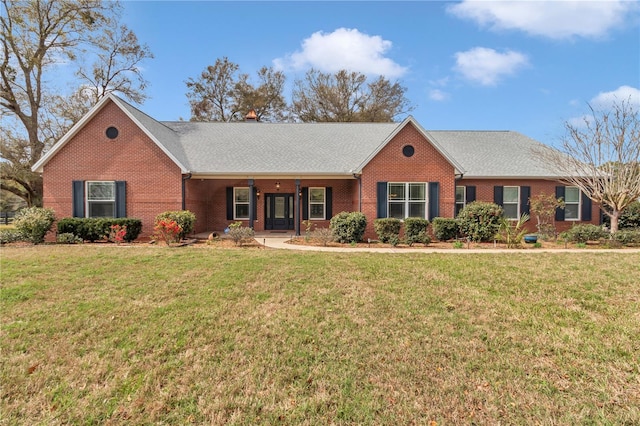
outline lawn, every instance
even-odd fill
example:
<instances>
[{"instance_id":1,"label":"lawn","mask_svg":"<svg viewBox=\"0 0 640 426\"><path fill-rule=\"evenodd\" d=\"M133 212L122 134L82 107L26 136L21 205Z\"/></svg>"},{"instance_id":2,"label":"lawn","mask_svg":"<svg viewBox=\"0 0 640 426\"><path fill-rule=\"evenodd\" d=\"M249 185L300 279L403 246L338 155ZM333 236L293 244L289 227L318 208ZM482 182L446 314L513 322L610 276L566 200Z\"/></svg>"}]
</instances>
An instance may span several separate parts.
<instances>
[{"instance_id":1,"label":"lawn","mask_svg":"<svg viewBox=\"0 0 640 426\"><path fill-rule=\"evenodd\" d=\"M320 253L243 249L120 247L106 245L11 247L1 248L0 424L168 424L173 425L196 424L393 424L640 424L640 253L588 253L422 254Z\"/></svg>"}]
</instances>

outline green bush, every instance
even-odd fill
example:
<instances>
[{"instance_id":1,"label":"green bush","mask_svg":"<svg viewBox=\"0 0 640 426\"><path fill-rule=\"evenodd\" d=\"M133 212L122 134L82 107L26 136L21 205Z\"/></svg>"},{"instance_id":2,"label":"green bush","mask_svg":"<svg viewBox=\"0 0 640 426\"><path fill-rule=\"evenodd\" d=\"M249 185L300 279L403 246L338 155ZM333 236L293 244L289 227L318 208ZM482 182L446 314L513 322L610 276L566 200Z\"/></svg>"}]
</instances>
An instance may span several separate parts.
<instances>
[{"instance_id":1,"label":"green bush","mask_svg":"<svg viewBox=\"0 0 640 426\"><path fill-rule=\"evenodd\" d=\"M464 207L459 213L457 218L459 223L461 234L475 242L492 241L498 230L500 225L500 220L503 215L503 209L499 206L493 203L481 202L472 202Z\"/></svg>"},{"instance_id":2,"label":"green bush","mask_svg":"<svg viewBox=\"0 0 640 426\"><path fill-rule=\"evenodd\" d=\"M384 243L388 243L393 236L399 241L399 236L402 223L399 219L395 218L379 218L374 221L374 228L379 240Z\"/></svg>"},{"instance_id":3,"label":"green bush","mask_svg":"<svg viewBox=\"0 0 640 426\"><path fill-rule=\"evenodd\" d=\"M24 235L19 231L15 229L6 229L4 230L0 230L0 244L4 244L16 242L23 241L25 240Z\"/></svg>"},{"instance_id":4,"label":"green bush","mask_svg":"<svg viewBox=\"0 0 640 426\"><path fill-rule=\"evenodd\" d=\"M611 235L612 240L625 246L631 246L640 245L640 228L635 228L633 229L624 229L617 232Z\"/></svg>"},{"instance_id":5,"label":"green bush","mask_svg":"<svg viewBox=\"0 0 640 426\"><path fill-rule=\"evenodd\" d=\"M249 227L242 226L242 222L236 222L229 225L228 235L236 245L241 246L243 243L252 241L255 237L255 233L253 229Z\"/></svg>"},{"instance_id":6,"label":"green bush","mask_svg":"<svg viewBox=\"0 0 640 426\"><path fill-rule=\"evenodd\" d=\"M437 217L432 219L432 230L434 235L437 240L442 241L446 241L455 239L459 237L460 230L458 220L454 218L447 218Z\"/></svg>"},{"instance_id":7,"label":"green bush","mask_svg":"<svg viewBox=\"0 0 640 426\"><path fill-rule=\"evenodd\" d=\"M640 228L640 201L635 201L628 206L621 214L619 217L619 229ZM606 214L605 217L609 217Z\"/></svg>"},{"instance_id":8,"label":"green bush","mask_svg":"<svg viewBox=\"0 0 640 426\"><path fill-rule=\"evenodd\" d=\"M55 221L55 213L52 209L36 207L31 207L20 210L16 215L14 219L14 226L23 236L26 241L36 244L44 242L45 234L50 231Z\"/></svg>"},{"instance_id":9,"label":"green bush","mask_svg":"<svg viewBox=\"0 0 640 426\"><path fill-rule=\"evenodd\" d=\"M429 244L431 240L427 232L429 223L429 221L423 218L411 217L404 220L404 231L406 243L411 246L415 243Z\"/></svg>"},{"instance_id":10,"label":"green bush","mask_svg":"<svg viewBox=\"0 0 640 426\"><path fill-rule=\"evenodd\" d=\"M358 243L362 238L366 229L366 216L360 212L341 212L333 216L330 222L330 228L332 231L336 241L342 243Z\"/></svg>"},{"instance_id":11,"label":"green bush","mask_svg":"<svg viewBox=\"0 0 640 426\"><path fill-rule=\"evenodd\" d=\"M169 219L174 221L181 227L182 231L179 235L180 239L184 239L193 232L194 226L196 219L195 214L190 211L186 210L179 211L167 211L160 214L155 217L155 223L161 220L165 220Z\"/></svg>"},{"instance_id":12,"label":"green bush","mask_svg":"<svg viewBox=\"0 0 640 426\"><path fill-rule=\"evenodd\" d=\"M609 235L603 228L597 225L587 224L579 224L573 226L568 230L560 234L560 238L576 243L583 244L589 241L597 241Z\"/></svg>"},{"instance_id":13,"label":"green bush","mask_svg":"<svg viewBox=\"0 0 640 426\"><path fill-rule=\"evenodd\" d=\"M127 226L127 232L124 238L126 242L131 242L138 238L142 230L142 220L133 218L64 218L58 221L58 234L70 233L80 238L84 241L93 242L107 238L111 230L112 225Z\"/></svg>"},{"instance_id":14,"label":"green bush","mask_svg":"<svg viewBox=\"0 0 640 426\"><path fill-rule=\"evenodd\" d=\"M81 243L83 242L81 238L71 233L59 233L56 238L56 242L60 244L76 244Z\"/></svg>"}]
</instances>

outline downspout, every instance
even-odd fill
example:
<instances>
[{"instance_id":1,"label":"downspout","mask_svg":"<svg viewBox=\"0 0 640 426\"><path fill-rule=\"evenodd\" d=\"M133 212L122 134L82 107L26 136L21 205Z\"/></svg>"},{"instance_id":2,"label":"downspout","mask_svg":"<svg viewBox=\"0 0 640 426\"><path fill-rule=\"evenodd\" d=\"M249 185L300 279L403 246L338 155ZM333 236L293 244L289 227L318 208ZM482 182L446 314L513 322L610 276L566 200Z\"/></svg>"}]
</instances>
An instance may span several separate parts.
<instances>
[{"instance_id":1,"label":"downspout","mask_svg":"<svg viewBox=\"0 0 640 426\"><path fill-rule=\"evenodd\" d=\"M186 180L190 180L192 176L192 172L191 174L190 172L185 175L182 176L182 210L186 210Z\"/></svg>"},{"instance_id":2,"label":"downspout","mask_svg":"<svg viewBox=\"0 0 640 426\"><path fill-rule=\"evenodd\" d=\"M362 186L361 175L359 175L355 173L353 173L353 177L358 181L358 211L362 213Z\"/></svg>"},{"instance_id":3,"label":"downspout","mask_svg":"<svg viewBox=\"0 0 640 426\"><path fill-rule=\"evenodd\" d=\"M301 218L300 210L301 206L300 199L300 179L296 179L295 182L294 215L295 215L294 223L295 235L300 237L300 216Z\"/></svg>"}]
</instances>

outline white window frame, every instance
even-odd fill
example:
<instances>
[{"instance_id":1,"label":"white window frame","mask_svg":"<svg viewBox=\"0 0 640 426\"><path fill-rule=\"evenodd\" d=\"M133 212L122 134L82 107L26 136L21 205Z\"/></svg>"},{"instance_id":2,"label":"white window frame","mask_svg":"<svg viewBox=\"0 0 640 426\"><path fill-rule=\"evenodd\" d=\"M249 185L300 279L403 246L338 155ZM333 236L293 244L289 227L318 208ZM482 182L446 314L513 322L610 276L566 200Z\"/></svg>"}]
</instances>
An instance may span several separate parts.
<instances>
[{"instance_id":1,"label":"white window frame","mask_svg":"<svg viewBox=\"0 0 640 426\"><path fill-rule=\"evenodd\" d=\"M425 182L388 182L387 187L387 218L391 217L390 214L392 204L404 204L404 216L401 220L405 219L409 217L415 217L409 215L410 211L410 205L422 203L424 207L424 214L421 218L426 218L428 213L428 184ZM392 199L389 190L391 185L404 185L404 194L405 196L403 200ZM424 188L424 199L412 200L410 196L410 189L411 185L422 185Z\"/></svg>"},{"instance_id":2,"label":"white window frame","mask_svg":"<svg viewBox=\"0 0 640 426\"><path fill-rule=\"evenodd\" d=\"M517 211L516 217L509 217L505 215L505 219L506 218L510 220L518 220L520 217L521 208L520 204L521 192L520 194L521 189L520 186L504 186L503 189L503 212L504 210L504 206L508 204L509 205L516 205L517 208L516 213ZM515 202L510 201L508 202L505 201L505 193L507 188L516 188L517 190L517 198Z\"/></svg>"},{"instance_id":3,"label":"white window frame","mask_svg":"<svg viewBox=\"0 0 640 426\"><path fill-rule=\"evenodd\" d=\"M249 187L233 187L233 212L234 220L250 220L250 199L251 195L249 192ZM248 194L247 202L242 201L240 202L237 201L237 190L246 190ZM247 205L247 213L248 213L246 217L241 217L237 215L237 205Z\"/></svg>"},{"instance_id":4,"label":"white window frame","mask_svg":"<svg viewBox=\"0 0 640 426\"><path fill-rule=\"evenodd\" d=\"M308 187L308 220L326 220L326 187ZM312 205L322 205L322 217L312 217ZM312 201L312 190L322 190L322 202Z\"/></svg>"},{"instance_id":5,"label":"white window frame","mask_svg":"<svg viewBox=\"0 0 640 426\"><path fill-rule=\"evenodd\" d=\"M567 221L580 221L581 219L581 192L579 188L575 186L566 186L565 189L565 194L564 198L565 208L564 220ZM566 213L566 205L568 204L577 205L577 217L573 218L567 218ZM569 189L574 189L576 190L578 194L578 198L577 202L573 202L569 203L567 201L567 190Z\"/></svg>"},{"instance_id":6,"label":"white window frame","mask_svg":"<svg viewBox=\"0 0 640 426\"><path fill-rule=\"evenodd\" d=\"M104 217L102 216L90 216L91 208L91 204L95 202L98 203L113 203L113 216L106 216L109 217L116 217L116 181L85 181L85 217L89 218L92 217ZM114 197L110 198L101 198L91 199L90 196L91 192L89 188L93 184L111 184L113 189L112 192Z\"/></svg>"},{"instance_id":7,"label":"white window frame","mask_svg":"<svg viewBox=\"0 0 640 426\"><path fill-rule=\"evenodd\" d=\"M461 211L466 205L466 186L456 186L455 189L455 203L456 207L455 210L457 211ZM459 188L462 188L462 200L460 203L457 198ZM458 205L462 205L460 209L458 209Z\"/></svg>"}]
</instances>

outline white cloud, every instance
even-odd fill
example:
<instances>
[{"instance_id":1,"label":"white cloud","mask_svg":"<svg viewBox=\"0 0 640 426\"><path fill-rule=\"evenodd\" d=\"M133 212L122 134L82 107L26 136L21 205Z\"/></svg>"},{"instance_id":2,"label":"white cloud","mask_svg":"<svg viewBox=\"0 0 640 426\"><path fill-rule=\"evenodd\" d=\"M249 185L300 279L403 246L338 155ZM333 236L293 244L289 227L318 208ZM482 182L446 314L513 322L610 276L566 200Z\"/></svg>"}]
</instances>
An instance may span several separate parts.
<instances>
[{"instance_id":1,"label":"white cloud","mask_svg":"<svg viewBox=\"0 0 640 426\"><path fill-rule=\"evenodd\" d=\"M621 86L615 90L607 92L602 92L591 99L590 104L597 109L610 109L615 103L626 102L628 101L633 106L640 109L640 89L624 85L626 86Z\"/></svg>"},{"instance_id":2,"label":"white cloud","mask_svg":"<svg viewBox=\"0 0 640 426\"><path fill-rule=\"evenodd\" d=\"M384 40L379 36L372 36L362 33L356 29L339 28L330 33L316 32L302 42L302 49L284 57L273 60L276 69L289 69L299 70L313 67L323 72L334 72L344 69L370 75L383 75L388 78L398 78L408 70L383 55L392 48L392 41Z\"/></svg>"},{"instance_id":3,"label":"white cloud","mask_svg":"<svg viewBox=\"0 0 640 426\"><path fill-rule=\"evenodd\" d=\"M558 39L576 37L594 38L606 36L608 32L624 23L626 18L633 19L632 17L640 8L638 2L625 0L591 1L478 1L466 0L446 8L449 12L460 18L474 21L483 27L488 27L493 30L519 30L532 35Z\"/></svg>"},{"instance_id":4,"label":"white cloud","mask_svg":"<svg viewBox=\"0 0 640 426\"><path fill-rule=\"evenodd\" d=\"M529 62L527 56L519 52L509 50L503 53L501 53L493 49L481 47L476 47L464 52L458 52L455 54L456 62L454 69L460 73L467 79L487 86L494 85L502 78L513 74L523 67L527 66Z\"/></svg>"},{"instance_id":5,"label":"white cloud","mask_svg":"<svg viewBox=\"0 0 640 426\"><path fill-rule=\"evenodd\" d=\"M430 99L434 101L443 101L448 100L450 96L449 93L443 91L438 89L431 89L429 92L429 99Z\"/></svg>"}]
</instances>

